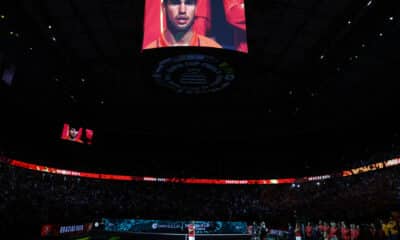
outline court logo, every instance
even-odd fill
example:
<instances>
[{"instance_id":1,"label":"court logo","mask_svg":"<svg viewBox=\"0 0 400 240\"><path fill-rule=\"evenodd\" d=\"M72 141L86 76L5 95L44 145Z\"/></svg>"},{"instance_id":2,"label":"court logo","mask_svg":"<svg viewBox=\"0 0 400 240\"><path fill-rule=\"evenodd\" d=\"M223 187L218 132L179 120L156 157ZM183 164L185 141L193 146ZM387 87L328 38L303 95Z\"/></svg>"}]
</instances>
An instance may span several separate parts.
<instances>
[{"instance_id":1,"label":"court logo","mask_svg":"<svg viewBox=\"0 0 400 240\"><path fill-rule=\"evenodd\" d=\"M222 90L229 86L235 78L235 74L233 69L229 64L214 57L201 54L190 54L188 55L181 55L165 59L159 63L157 67L153 73L153 77L158 84L171 89L178 93L189 94L201 94L215 92Z\"/></svg>"}]
</instances>

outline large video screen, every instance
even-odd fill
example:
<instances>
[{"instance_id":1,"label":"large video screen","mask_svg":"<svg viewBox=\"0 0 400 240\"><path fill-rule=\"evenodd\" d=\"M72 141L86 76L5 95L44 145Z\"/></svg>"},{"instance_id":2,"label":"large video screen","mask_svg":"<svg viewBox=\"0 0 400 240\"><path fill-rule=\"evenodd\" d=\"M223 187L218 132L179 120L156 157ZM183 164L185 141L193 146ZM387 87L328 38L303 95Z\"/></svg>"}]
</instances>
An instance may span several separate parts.
<instances>
[{"instance_id":1,"label":"large video screen","mask_svg":"<svg viewBox=\"0 0 400 240\"><path fill-rule=\"evenodd\" d=\"M64 123L61 135L61 139L73 142L84 144L91 145L93 139L94 131L90 129L85 129L81 127L74 127L67 123Z\"/></svg>"},{"instance_id":2,"label":"large video screen","mask_svg":"<svg viewBox=\"0 0 400 240\"><path fill-rule=\"evenodd\" d=\"M180 47L184 46L220 48L234 50L246 53L248 52L246 29L245 7L244 0L146 0L145 7L143 49L148 49L168 47Z\"/></svg>"}]
</instances>

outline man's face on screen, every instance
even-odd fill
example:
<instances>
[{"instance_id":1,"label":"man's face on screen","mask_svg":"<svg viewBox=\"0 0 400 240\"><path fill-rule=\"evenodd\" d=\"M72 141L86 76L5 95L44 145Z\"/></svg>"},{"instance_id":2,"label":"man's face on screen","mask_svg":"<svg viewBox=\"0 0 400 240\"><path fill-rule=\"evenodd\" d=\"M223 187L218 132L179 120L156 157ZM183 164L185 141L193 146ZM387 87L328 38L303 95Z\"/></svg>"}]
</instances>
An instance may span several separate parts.
<instances>
[{"instance_id":1,"label":"man's face on screen","mask_svg":"<svg viewBox=\"0 0 400 240\"><path fill-rule=\"evenodd\" d=\"M170 27L175 28L170 30L182 32L183 31L188 31L194 23L196 6L196 0L163 0L166 1L165 10Z\"/></svg>"},{"instance_id":2,"label":"man's face on screen","mask_svg":"<svg viewBox=\"0 0 400 240\"><path fill-rule=\"evenodd\" d=\"M77 136L79 132L77 129L73 128L71 128L69 132L70 137L71 139L75 139Z\"/></svg>"}]
</instances>

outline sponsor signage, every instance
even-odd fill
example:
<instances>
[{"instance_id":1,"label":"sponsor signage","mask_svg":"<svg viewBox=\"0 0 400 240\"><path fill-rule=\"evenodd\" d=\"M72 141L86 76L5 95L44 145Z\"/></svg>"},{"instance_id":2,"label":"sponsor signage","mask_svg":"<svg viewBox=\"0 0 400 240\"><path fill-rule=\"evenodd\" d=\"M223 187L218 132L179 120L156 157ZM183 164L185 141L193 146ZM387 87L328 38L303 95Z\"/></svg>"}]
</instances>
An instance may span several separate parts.
<instances>
[{"instance_id":1,"label":"sponsor signage","mask_svg":"<svg viewBox=\"0 0 400 240\"><path fill-rule=\"evenodd\" d=\"M104 221L105 231L120 232L129 232L152 233L174 233L187 234L189 225L194 223L196 234L247 234L247 226L246 222L234 222L212 221L180 221L158 220L130 219L109 219L106 218L102 220Z\"/></svg>"},{"instance_id":2,"label":"sponsor signage","mask_svg":"<svg viewBox=\"0 0 400 240\"><path fill-rule=\"evenodd\" d=\"M56 236L79 235L89 232L92 229L93 225L92 223L88 223L86 224L69 225L53 224L46 224L42 226L41 231L41 237Z\"/></svg>"}]
</instances>

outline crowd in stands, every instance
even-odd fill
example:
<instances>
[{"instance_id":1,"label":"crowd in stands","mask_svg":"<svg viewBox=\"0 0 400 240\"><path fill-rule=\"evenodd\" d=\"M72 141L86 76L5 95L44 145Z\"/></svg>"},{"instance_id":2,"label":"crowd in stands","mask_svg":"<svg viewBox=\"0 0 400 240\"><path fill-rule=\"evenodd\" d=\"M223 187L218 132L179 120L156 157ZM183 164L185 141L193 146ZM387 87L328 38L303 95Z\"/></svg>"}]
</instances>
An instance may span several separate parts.
<instances>
[{"instance_id":1,"label":"crowd in stands","mask_svg":"<svg viewBox=\"0 0 400 240\"><path fill-rule=\"evenodd\" d=\"M31 226L35 224L54 223L80 223L89 222L103 217L116 218L175 219L184 220L236 220L249 222L266 220L271 228L289 229L287 223L303 222L303 226L308 221L316 223L320 218L340 226L344 223L351 229L350 223L356 225L374 223L377 229L381 229L378 221L387 221L391 211L400 211L400 167L393 167L353 176L336 178L325 181L286 185L189 185L170 183L126 182L98 180L64 176L18 168L0 161L0 218L3 222L0 230L6 231L9 225Z\"/></svg>"}]
</instances>

